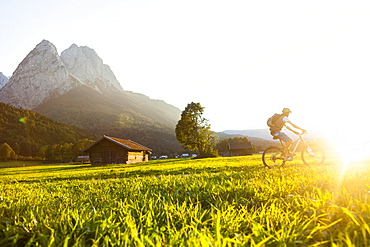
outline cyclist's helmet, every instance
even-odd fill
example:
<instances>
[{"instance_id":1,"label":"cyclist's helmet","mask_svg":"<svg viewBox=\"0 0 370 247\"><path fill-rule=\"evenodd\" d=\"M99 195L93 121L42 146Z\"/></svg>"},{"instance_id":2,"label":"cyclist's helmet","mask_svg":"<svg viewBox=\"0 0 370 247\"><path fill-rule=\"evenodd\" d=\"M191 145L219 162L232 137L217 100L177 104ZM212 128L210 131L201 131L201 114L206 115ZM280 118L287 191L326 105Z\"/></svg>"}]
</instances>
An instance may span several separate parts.
<instances>
[{"instance_id":1,"label":"cyclist's helmet","mask_svg":"<svg viewBox=\"0 0 370 247\"><path fill-rule=\"evenodd\" d=\"M291 113L291 110L288 108L284 108L282 112L285 113Z\"/></svg>"}]
</instances>

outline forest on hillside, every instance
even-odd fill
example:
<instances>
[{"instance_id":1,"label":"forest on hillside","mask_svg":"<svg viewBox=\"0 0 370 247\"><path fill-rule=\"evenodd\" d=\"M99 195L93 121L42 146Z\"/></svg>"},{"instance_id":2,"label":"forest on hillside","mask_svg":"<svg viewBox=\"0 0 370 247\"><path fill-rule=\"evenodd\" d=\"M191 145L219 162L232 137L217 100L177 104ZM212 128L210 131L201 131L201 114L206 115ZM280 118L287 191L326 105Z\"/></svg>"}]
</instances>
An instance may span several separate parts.
<instances>
[{"instance_id":1,"label":"forest on hillside","mask_svg":"<svg viewBox=\"0 0 370 247\"><path fill-rule=\"evenodd\" d=\"M54 120L48 118L38 113L28 110L20 109L0 102L0 144L7 143L14 151L19 156L27 157L30 156L37 156L43 146L49 145L71 143L76 143L82 139L89 139L94 140L98 137L79 128L68 126Z\"/></svg>"}]
</instances>

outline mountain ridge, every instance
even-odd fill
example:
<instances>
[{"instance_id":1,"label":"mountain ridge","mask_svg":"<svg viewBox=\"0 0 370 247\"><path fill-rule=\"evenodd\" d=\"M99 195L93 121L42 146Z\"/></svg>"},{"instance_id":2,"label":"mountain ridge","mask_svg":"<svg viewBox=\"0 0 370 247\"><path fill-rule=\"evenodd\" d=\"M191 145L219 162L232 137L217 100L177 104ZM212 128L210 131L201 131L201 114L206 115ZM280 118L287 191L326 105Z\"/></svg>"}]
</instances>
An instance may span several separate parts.
<instances>
[{"instance_id":1,"label":"mountain ridge","mask_svg":"<svg viewBox=\"0 0 370 247\"><path fill-rule=\"evenodd\" d=\"M100 91L110 91L114 90L123 91L123 89L121 85L116 78L113 72L108 65L104 64L103 61L94 50L88 47L84 46L80 47L73 43L69 48L63 51L60 56L70 74L74 75L76 77L80 80L87 85L90 85Z\"/></svg>"},{"instance_id":2,"label":"mountain ridge","mask_svg":"<svg viewBox=\"0 0 370 247\"><path fill-rule=\"evenodd\" d=\"M69 91L67 94L57 97L48 100L34 109L37 112L68 125L73 125L97 135L108 135L125 139L132 139L146 146L148 146L156 152L167 150L171 152L176 152L181 146L177 142L174 133L174 127L176 123L176 119L170 114L166 118L166 111L162 110L161 107L157 108L153 105L149 106L144 102L144 106L138 103L144 101L140 98L147 96L125 92L113 92L102 94L84 84ZM173 107L167 105L169 110L176 111L177 108ZM139 96L139 100L134 99Z\"/></svg>"}]
</instances>

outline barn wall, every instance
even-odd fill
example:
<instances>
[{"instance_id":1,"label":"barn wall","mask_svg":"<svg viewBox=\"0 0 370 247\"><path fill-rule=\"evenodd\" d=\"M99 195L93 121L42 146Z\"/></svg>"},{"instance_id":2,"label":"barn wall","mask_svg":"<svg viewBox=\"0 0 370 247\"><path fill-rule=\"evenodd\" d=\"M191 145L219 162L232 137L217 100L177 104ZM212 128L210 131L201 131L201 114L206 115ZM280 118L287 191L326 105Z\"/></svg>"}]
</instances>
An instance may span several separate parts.
<instances>
[{"instance_id":1,"label":"barn wall","mask_svg":"<svg viewBox=\"0 0 370 247\"><path fill-rule=\"evenodd\" d=\"M251 155L253 153L251 149L236 149L228 151L230 152L230 156L240 156Z\"/></svg>"},{"instance_id":2,"label":"barn wall","mask_svg":"<svg viewBox=\"0 0 370 247\"><path fill-rule=\"evenodd\" d=\"M125 163L127 162L128 152L125 148L119 146L111 142L106 140L102 140L102 141L98 143L89 150L90 152L90 160L92 165L109 164L121 163Z\"/></svg>"},{"instance_id":3,"label":"barn wall","mask_svg":"<svg viewBox=\"0 0 370 247\"><path fill-rule=\"evenodd\" d=\"M144 151L130 151L132 152L128 152L128 157L127 164L130 164L135 163L148 161L148 154Z\"/></svg>"}]
</instances>

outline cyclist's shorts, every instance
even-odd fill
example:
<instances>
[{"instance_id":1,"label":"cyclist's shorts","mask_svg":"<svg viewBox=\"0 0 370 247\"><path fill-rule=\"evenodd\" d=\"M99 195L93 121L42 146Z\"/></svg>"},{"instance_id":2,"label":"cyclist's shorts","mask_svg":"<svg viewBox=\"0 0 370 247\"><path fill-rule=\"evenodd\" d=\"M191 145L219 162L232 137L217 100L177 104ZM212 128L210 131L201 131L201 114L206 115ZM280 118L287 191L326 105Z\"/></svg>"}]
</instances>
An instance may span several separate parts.
<instances>
[{"instance_id":1,"label":"cyclist's shorts","mask_svg":"<svg viewBox=\"0 0 370 247\"><path fill-rule=\"evenodd\" d=\"M276 131L273 135L277 137L284 142L286 142L292 139L288 136L288 135L281 131Z\"/></svg>"}]
</instances>

